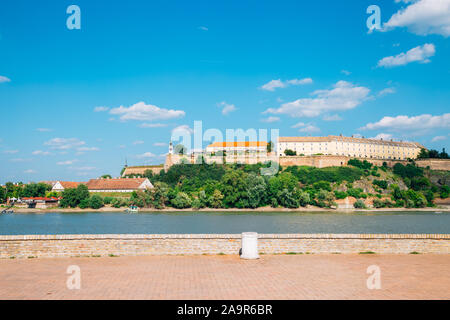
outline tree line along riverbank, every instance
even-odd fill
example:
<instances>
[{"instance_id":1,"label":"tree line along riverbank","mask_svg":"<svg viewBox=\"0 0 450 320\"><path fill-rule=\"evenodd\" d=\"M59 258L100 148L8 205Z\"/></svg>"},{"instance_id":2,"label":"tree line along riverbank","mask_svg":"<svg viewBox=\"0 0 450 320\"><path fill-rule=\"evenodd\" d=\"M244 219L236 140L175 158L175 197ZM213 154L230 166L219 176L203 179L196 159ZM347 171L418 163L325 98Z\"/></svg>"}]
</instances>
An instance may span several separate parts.
<instances>
[{"instance_id":1,"label":"tree line along riverbank","mask_svg":"<svg viewBox=\"0 0 450 320\"><path fill-rule=\"evenodd\" d=\"M434 208L436 198L448 199L450 191L448 170L440 172L418 167L412 162L405 165L397 164L391 169L386 164L375 166L366 161L349 160L349 166L321 168L301 166L282 168L273 176L261 175L261 169L271 167L271 163L250 165L238 164L225 165L213 164L201 164L197 165L181 164L172 166L168 171L155 174L150 170L144 174L154 185L153 189L124 194L118 196L109 194L90 194L85 185L80 185L75 189L68 189L60 194L51 194L49 187L42 184L31 184L6 188L0 188L0 200L5 201L8 196L22 197L49 196L61 196L60 208L99 209L106 206L117 209L134 205L142 208L159 210L164 209L255 209L259 208L288 209L307 208L330 209L335 208L344 201L351 199L354 208L363 209L369 206L375 208Z\"/></svg>"}]
</instances>

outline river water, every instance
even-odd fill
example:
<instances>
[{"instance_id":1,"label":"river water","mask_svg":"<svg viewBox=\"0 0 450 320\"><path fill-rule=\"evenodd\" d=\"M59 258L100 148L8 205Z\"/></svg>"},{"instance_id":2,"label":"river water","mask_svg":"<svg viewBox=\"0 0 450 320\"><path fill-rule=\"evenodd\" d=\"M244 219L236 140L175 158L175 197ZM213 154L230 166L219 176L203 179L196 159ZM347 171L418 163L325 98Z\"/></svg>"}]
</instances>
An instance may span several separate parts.
<instances>
[{"instance_id":1,"label":"river water","mask_svg":"<svg viewBox=\"0 0 450 320\"><path fill-rule=\"evenodd\" d=\"M0 235L38 234L200 234L204 233L211 234L239 233L249 231L264 233L414 233L431 233L450 234L450 212L399 212L354 213L306 212L243 212L239 213L227 212L200 212L144 213L129 214L123 213L100 213L96 212L84 213L5 214L0 215Z\"/></svg>"}]
</instances>

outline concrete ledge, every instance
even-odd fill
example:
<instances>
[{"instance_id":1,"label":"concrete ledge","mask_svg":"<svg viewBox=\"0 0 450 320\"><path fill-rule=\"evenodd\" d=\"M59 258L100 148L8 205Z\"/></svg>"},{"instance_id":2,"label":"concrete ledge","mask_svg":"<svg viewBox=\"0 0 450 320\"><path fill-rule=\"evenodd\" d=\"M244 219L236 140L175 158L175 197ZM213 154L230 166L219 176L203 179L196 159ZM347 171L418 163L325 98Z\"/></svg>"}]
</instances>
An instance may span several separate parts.
<instances>
[{"instance_id":1,"label":"concrete ledge","mask_svg":"<svg viewBox=\"0 0 450 320\"><path fill-rule=\"evenodd\" d=\"M106 234L92 235L24 235L0 236L0 258L61 257L88 256L98 256L177 255L226 254L238 254L241 244L241 234L155 234L151 235L139 234ZM385 254L406 254L414 252L423 253L437 253L446 254L450 253L450 234L259 234L259 252L267 254L300 253L352 253L371 252Z\"/></svg>"},{"instance_id":2,"label":"concrete ledge","mask_svg":"<svg viewBox=\"0 0 450 320\"><path fill-rule=\"evenodd\" d=\"M241 234L79 234L75 235L63 234L61 235L0 235L0 241L35 240L94 240L117 239L122 239L126 240L133 239L241 239ZM259 234L258 239L427 239L450 240L450 234Z\"/></svg>"}]
</instances>

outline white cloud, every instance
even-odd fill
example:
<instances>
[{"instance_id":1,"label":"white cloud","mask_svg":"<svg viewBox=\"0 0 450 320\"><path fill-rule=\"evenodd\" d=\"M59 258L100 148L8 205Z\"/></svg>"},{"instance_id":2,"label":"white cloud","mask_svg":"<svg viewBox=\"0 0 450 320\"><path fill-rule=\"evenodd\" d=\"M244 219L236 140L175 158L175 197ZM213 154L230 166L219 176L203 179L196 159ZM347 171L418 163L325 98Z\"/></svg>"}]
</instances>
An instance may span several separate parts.
<instances>
[{"instance_id":1,"label":"white cloud","mask_svg":"<svg viewBox=\"0 0 450 320\"><path fill-rule=\"evenodd\" d=\"M52 149L61 150L68 150L74 148L80 147L86 144L85 143L85 142L80 140L76 138L54 138L50 140L43 144L48 146Z\"/></svg>"},{"instance_id":2,"label":"white cloud","mask_svg":"<svg viewBox=\"0 0 450 320\"><path fill-rule=\"evenodd\" d=\"M33 151L32 154L35 155L44 155L42 156L50 155L51 153L47 151L37 150L35 151Z\"/></svg>"},{"instance_id":3,"label":"white cloud","mask_svg":"<svg viewBox=\"0 0 450 320\"><path fill-rule=\"evenodd\" d=\"M20 151L18 150L6 150L2 153L7 154L16 154Z\"/></svg>"},{"instance_id":4,"label":"white cloud","mask_svg":"<svg viewBox=\"0 0 450 320\"><path fill-rule=\"evenodd\" d=\"M395 56L389 56L382 59L378 62L378 67L393 67L405 65L413 62L428 63L430 62L430 57L434 56L435 52L435 48L434 44L429 44L427 43L422 46L418 46L409 50L405 53L401 53Z\"/></svg>"},{"instance_id":5,"label":"white cloud","mask_svg":"<svg viewBox=\"0 0 450 320\"><path fill-rule=\"evenodd\" d=\"M152 144L157 147L162 147L167 146L167 143L159 142Z\"/></svg>"},{"instance_id":6,"label":"white cloud","mask_svg":"<svg viewBox=\"0 0 450 320\"><path fill-rule=\"evenodd\" d=\"M320 128L319 128L314 125L310 124L306 124L302 122L300 122L296 124L290 127L293 128L299 128L298 132L313 133L319 132L321 131Z\"/></svg>"},{"instance_id":7,"label":"white cloud","mask_svg":"<svg viewBox=\"0 0 450 320\"><path fill-rule=\"evenodd\" d=\"M121 106L110 110L110 114L119 115L121 121L133 120L146 121L165 120L179 118L185 116L185 112L181 110L172 110L160 108L154 105L148 105L143 102L139 102L135 104L127 108L128 107Z\"/></svg>"},{"instance_id":8,"label":"white cloud","mask_svg":"<svg viewBox=\"0 0 450 320\"><path fill-rule=\"evenodd\" d=\"M342 120L342 117L338 116L340 115L335 114L333 115L325 115L323 118L324 121L338 121Z\"/></svg>"},{"instance_id":9,"label":"white cloud","mask_svg":"<svg viewBox=\"0 0 450 320\"><path fill-rule=\"evenodd\" d=\"M37 128L36 130L39 132L51 132L52 130L53 129L45 128Z\"/></svg>"},{"instance_id":10,"label":"white cloud","mask_svg":"<svg viewBox=\"0 0 450 320\"><path fill-rule=\"evenodd\" d=\"M109 108L104 106L99 106L94 108L94 112L105 112L109 110Z\"/></svg>"},{"instance_id":11,"label":"white cloud","mask_svg":"<svg viewBox=\"0 0 450 320\"><path fill-rule=\"evenodd\" d=\"M433 137L431 141L433 142L442 141L447 139L447 136L436 136L434 137Z\"/></svg>"},{"instance_id":12,"label":"white cloud","mask_svg":"<svg viewBox=\"0 0 450 320\"><path fill-rule=\"evenodd\" d=\"M155 128L166 127L167 125L168 124L156 123L142 123L144 124L140 124L139 127L144 128Z\"/></svg>"},{"instance_id":13,"label":"white cloud","mask_svg":"<svg viewBox=\"0 0 450 320\"><path fill-rule=\"evenodd\" d=\"M278 117L270 116L270 117L263 119L260 121L267 123L271 123L280 121L280 118Z\"/></svg>"},{"instance_id":14,"label":"white cloud","mask_svg":"<svg viewBox=\"0 0 450 320\"><path fill-rule=\"evenodd\" d=\"M382 26L385 31L399 27L406 27L411 32L418 35L438 34L446 37L450 36L450 0L420 0L416 1L402 1L411 4L405 8L398 11Z\"/></svg>"},{"instance_id":15,"label":"white cloud","mask_svg":"<svg viewBox=\"0 0 450 320\"><path fill-rule=\"evenodd\" d=\"M4 83L12 81L10 79L4 76L0 76L0 83Z\"/></svg>"},{"instance_id":16,"label":"white cloud","mask_svg":"<svg viewBox=\"0 0 450 320\"><path fill-rule=\"evenodd\" d=\"M388 87L390 88L386 88L382 90L378 93L378 96L384 96L390 94L392 94L396 92L396 89L392 87Z\"/></svg>"},{"instance_id":17,"label":"white cloud","mask_svg":"<svg viewBox=\"0 0 450 320\"><path fill-rule=\"evenodd\" d=\"M198 29L203 31L207 31L210 29L207 27L203 26L199 26Z\"/></svg>"},{"instance_id":18,"label":"white cloud","mask_svg":"<svg viewBox=\"0 0 450 320\"><path fill-rule=\"evenodd\" d=\"M382 140L380 139L387 140L393 139L393 135L392 134L384 133L380 133L374 137L370 138L371 139Z\"/></svg>"},{"instance_id":19,"label":"white cloud","mask_svg":"<svg viewBox=\"0 0 450 320\"><path fill-rule=\"evenodd\" d=\"M310 78L305 78L303 79L294 79L283 81L281 79L273 80L267 83L262 86L261 87L262 90L271 91L275 91L275 89L280 88L284 88L290 85L299 85L310 84L314 81Z\"/></svg>"},{"instance_id":20,"label":"white cloud","mask_svg":"<svg viewBox=\"0 0 450 320\"><path fill-rule=\"evenodd\" d=\"M136 157L141 159L146 158L152 158L157 157L156 155L150 152L146 152L146 153L138 155L136 155Z\"/></svg>"},{"instance_id":21,"label":"white cloud","mask_svg":"<svg viewBox=\"0 0 450 320\"><path fill-rule=\"evenodd\" d=\"M424 114L410 117L405 115L401 115L394 117L387 116L383 117L380 121L373 123L369 123L361 129L372 130L378 130L403 131L414 131L417 133L421 133L433 129L440 129L438 128L450 129L450 113L446 113L446 114L434 116L429 114Z\"/></svg>"},{"instance_id":22,"label":"white cloud","mask_svg":"<svg viewBox=\"0 0 450 320\"><path fill-rule=\"evenodd\" d=\"M348 76L349 74L350 76L351 72L347 70L341 70L341 74L342 72L343 74Z\"/></svg>"},{"instance_id":23,"label":"white cloud","mask_svg":"<svg viewBox=\"0 0 450 320\"><path fill-rule=\"evenodd\" d=\"M222 102L217 105L221 108L222 108L222 114L225 115L226 115L237 110L237 109L234 104L229 104L225 102Z\"/></svg>"},{"instance_id":24,"label":"white cloud","mask_svg":"<svg viewBox=\"0 0 450 320\"><path fill-rule=\"evenodd\" d=\"M10 160L12 162L29 162L33 160L31 159L19 158L15 158Z\"/></svg>"},{"instance_id":25,"label":"white cloud","mask_svg":"<svg viewBox=\"0 0 450 320\"><path fill-rule=\"evenodd\" d=\"M32 174L36 173L36 171L31 169L27 169L29 170L25 170L24 173L27 174Z\"/></svg>"},{"instance_id":26,"label":"white cloud","mask_svg":"<svg viewBox=\"0 0 450 320\"><path fill-rule=\"evenodd\" d=\"M95 147L81 147L76 149L78 150L76 151L82 152L95 151L99 151L99 148Z\"/></svg>"},{"instance_id":27,"label":"white cloud","mask_svg":"<svg viewBox=\"0 0 450 320\"><path fill-rule=\"evenodd\" d=\"M353 109L359 105L368 98L370 89L362 86L355 86L349 82L341 80L335 84L333 89L329 90L318 90L312 93L316 98L304 98L291 102L283 104L278 109L270 108L263 113L280 114L286 114L292 117L315 117L330 111L341 111Z\"/></svg>"},{"instance_id":28,"label":"white cloud","mask_svg":"<svg viewBox=\"0 0 450 320\"><path fill-rule=\"evenodd\" d=\"M141 140L136 140L138 141L135 141L134 140L133 145L140 145L145 143L145 142Z\"/></svg>"},{"instance_id":29,"label":"white cloud","mask_svg":"<svg viewBox=\"0 0 450 320\"><path fill-rule=\"evenodd\" d=\"M195 131L192 129L187 125L180 125L172 130L172 134L177 133L186 133L191 134Z\"/></svg>"},{"instance_id":30,"label":"white cloud","mask_svg":"<svg viewBox=\"0 0 450 320\"><path fill-rule=\"evenodd\" d=\"M77 162L79 161L77 160L66 160L68 161L63 161L57 162L57 165L63 166L72 165Z\"/></svg>"}]
</instances>

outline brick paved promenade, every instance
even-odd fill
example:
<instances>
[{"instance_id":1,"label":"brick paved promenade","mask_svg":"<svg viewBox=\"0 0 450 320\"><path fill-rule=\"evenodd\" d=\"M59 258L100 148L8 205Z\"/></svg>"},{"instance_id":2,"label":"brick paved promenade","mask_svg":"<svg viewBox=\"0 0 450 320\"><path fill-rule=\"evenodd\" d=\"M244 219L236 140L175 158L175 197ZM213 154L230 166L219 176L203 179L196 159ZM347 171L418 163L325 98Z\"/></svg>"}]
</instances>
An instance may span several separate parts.
<instances>
[{"instance_id":1,"label":"brick paved promenade","mask_svg":"<svg viewBox=\"0 0 450 320\"><path fill-rule=\"evenodd\" d=\"M450 299L450 255L284 255L266 256L257 261L244 261L235 256L160 256L51 259L0 260L0 299ZM66 270L69 265L78 265L81 269L82 290L68 290L66 286L67 275ZM369 265L378 265L381 269L382 290L368 290L366 284L367 275L366 270Z\"/></svg>"}]
</instances>

